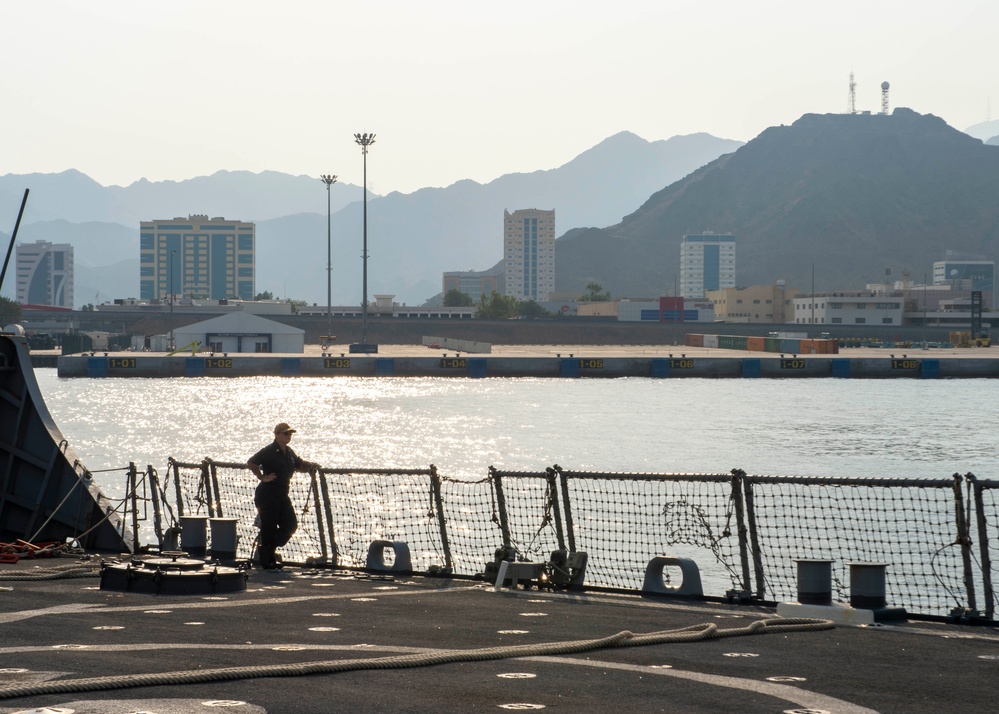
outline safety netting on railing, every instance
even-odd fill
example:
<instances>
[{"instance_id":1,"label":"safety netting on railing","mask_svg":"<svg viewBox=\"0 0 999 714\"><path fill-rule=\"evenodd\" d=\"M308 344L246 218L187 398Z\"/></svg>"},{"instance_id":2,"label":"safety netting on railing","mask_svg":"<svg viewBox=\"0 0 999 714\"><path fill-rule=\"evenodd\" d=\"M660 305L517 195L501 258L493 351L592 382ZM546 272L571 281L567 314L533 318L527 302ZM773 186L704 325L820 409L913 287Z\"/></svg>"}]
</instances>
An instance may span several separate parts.
<instances>
[{"instance_id":1,"label":"safety netting on railing","mask_svg":"<svg viewBox=\"0 0 999 714\"><path fill-rule=\"evenodd\" d=\"M210 482L207 476L207 466L204 460L197 462L183 462L170 458L168 464L166 481L163 485L165 498L172 499L176 507L178 516L215 515L211 511L209 500L211 496L210 490Z\"/></svg>"},{"instance_id":2,"label":"safety netting on railing","mask_svg":"<svg viewBox=\"0 0 999 714\"><path fill-rule=\"evenodd\" d=\"M745 476L746 502L752 549L757 555L753 576L758 598L780 601L797 601L797 560L832 560L833 600L844 602L850 601L849 563L857 562L886 564L885 592L888 605L925 613L945 613L967 601L962 550L955 519L955 479L928 480Z\"/></svg>"},{"instance_id":3,"label":"safety netting on railing","mask_svg":"<svg viewBox=\"0 0 999 714\"><path fill-rule=\"evenodd\" d=\"M733 497L733 476L729 474L635 474L576 472L558 469L566 487L562 506L572 549L588 553L586 583L634 590L642 587L646 567L653 558L666 554L692 558L699 566L705 591L721 595L730 589L743 590L736 501Z\"/></svg>"},{"instance_id":4,"label":"safety netting on railing","mask_svg":"<svg viewBox=\"0 0 999 714\"><path fill-rule=\"evenodd\" d=\"M327 485L334 538L337 550L339 566L364 568L369 547L375 541L406 542L414 570L425 571L432 566L444 566L444 557L433 487L433 467L421 469L320 469Z\"/></svg>"},{"instance_id":5,"label":"safety netting on railing","mask_svg":"<svg viewBox=\"0 0 999 714\"><path fill-rule=\"evenodd\" d=\"M496 495L500 522L501 545L511 548L516 554L517 559L528 561L547 561L552 551L565 548L564 539L561 534L562 522L558 515L557 485L553 475L550 471L539 472L501 471L491 467L490 473Z\"/></svg>"},{"instance_id":6,"label":"safety netting on railing","mask_svg":"<svg viewBox=\"0 0 999 714\"><path fill-rule=\"evenodd\" d=\"M432 464L429 468L322 468L294 476L290 493L300 525L282 553L285 561L364 569L373 542L406 543L414 571L469 576L486 573L497 558L547 563L556 551L586 554L584 586L641 590L650 561L663 555L689 558L698 564L704 594L770 601L797 600L797 560L832 560L832 596L835 601L850 602L850 563L885 563L885 604L921 614L948 615L961 610L991 619L995 609L994 570L999 559L999 481L978 481L970 474L943 479L920 479L748 476L737 468L727 474L580 472L555 466L536 471L503 471L492 467L480 481L442 476ZM245 464L205 460L197 463L169 460L168 477L161 484L165 519L172 501L177 514L237 518L238 557L249 558L257 533L253 497L257 481ZM669 569L660 574L669 585Z\"/></svg>"},{"instance_id":7,"label":"safety netting on railing","mask_svg":"<svg viewBox=\"0 0 999 714\"><path fill-rule=\"evenodd\" d=\"M245 463L218 462L207 459L198 464L182 462L170 459L168 472L170 484L165 486L167 499L174 491L179 516L196 516L236 518L237 558L250 558L256 538L254 494L258 481ZM317 502L314 480L309 474L299 474L292 479L289 494L299 525L288 544L282 548L283 557L291 562L303 562L322 559L326 554L326 540L317 513ZM207 534L210 543L211 534L210 529Z\"/></svg>"},{"instance_id":8,"label":"safety netting on railing","mask_svg":"<svg viewBox=\"0 0 999 714\"><path fill-rule=\"evenodd\" d=\"M474 481L453 478L442 476L440 481L441 497L444 508L446 534L452 561L451 566L455 574L474 575L483 572L486 563L494 560L496 550L503 545L500 513L491 476Z\"/></svg>"}]
</instances>

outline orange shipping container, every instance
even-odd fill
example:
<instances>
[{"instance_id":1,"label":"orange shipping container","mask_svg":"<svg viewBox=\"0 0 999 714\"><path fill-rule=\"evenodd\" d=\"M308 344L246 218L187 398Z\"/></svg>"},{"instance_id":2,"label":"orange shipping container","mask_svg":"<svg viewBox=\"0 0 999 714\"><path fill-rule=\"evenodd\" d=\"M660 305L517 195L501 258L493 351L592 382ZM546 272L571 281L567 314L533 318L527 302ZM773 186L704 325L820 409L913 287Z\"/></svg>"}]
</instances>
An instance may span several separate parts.
<instances>
[{"instance_id":1,"label":"orange shipping container","mask_svg":"<svg viewBox=\"0 0 999 714\"><path fill-rule=\"evenodd\" d=\"M751 337L753 336L747 338L747 350L755 352L765 352L765 337Z\"/></svg>"}]
</instances>

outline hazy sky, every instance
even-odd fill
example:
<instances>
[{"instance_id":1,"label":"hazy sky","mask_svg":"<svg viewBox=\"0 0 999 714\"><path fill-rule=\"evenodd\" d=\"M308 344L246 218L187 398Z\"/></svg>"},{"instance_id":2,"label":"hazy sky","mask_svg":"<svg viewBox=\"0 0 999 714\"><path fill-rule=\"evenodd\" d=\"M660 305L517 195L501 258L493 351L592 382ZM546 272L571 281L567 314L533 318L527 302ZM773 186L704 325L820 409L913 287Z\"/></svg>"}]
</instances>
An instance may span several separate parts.
<instances>
[{"instance_id":1,"label":"hazy sky","mask_svg":"<svg viewBox=\"0 0 999 714\"><path fill-rule=\"evenodd\" d=\"M484 183L506 173L555 168L614 133L629 130L651 141L698 132L747 141L769 126L790 123L806 113L844 112L848 105L848 74L856 73L858 109L880 110L880 82L891 82L891 104L937 115L959 130L999 116L999 62L994 51L999 5L995 0L874 0L817 3L786 0L510 1L506 2L382 0L353 1L171 0L167 2L34 0L0 3L0 138L0 174L80 170L104 185L189 178L225 169L317 175L328 172L360 185L363 165L354 132L377 133L368 161L368 186L378 194L447 185L466 177Z\"/></svg>"}]
</instances>

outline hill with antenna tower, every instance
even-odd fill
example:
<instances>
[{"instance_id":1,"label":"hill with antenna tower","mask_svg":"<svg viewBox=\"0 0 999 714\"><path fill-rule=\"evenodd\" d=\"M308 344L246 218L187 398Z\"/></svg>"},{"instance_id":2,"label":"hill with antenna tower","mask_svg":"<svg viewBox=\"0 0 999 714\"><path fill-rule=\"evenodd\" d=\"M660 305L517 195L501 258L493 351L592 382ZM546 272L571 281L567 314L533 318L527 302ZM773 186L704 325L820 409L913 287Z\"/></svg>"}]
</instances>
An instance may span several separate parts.
<instances>
[{"instance_id":1,"label":"hill with antenna tower","mask_svg":"<svg viewBox=\"0 0 999 714\"><path fill-rule=\"evenodd\" d=\"M808 114L788 126L771 127L733 153L721 157L651 196L639 209L610 228L572 230L557 241L557 292L584 292L588 282L598 282L616 296L656 296L673 294L682 236L709 231L737 236L737 285L770 284L777 278L786 278L788 285L809 290L814 268L816 290L855 288L883 279L884 273L922 275L949 249L995 261L999 253L999 150L948 126L942 119L899 107L890 114Z\"/></svg>"}]
</instances>

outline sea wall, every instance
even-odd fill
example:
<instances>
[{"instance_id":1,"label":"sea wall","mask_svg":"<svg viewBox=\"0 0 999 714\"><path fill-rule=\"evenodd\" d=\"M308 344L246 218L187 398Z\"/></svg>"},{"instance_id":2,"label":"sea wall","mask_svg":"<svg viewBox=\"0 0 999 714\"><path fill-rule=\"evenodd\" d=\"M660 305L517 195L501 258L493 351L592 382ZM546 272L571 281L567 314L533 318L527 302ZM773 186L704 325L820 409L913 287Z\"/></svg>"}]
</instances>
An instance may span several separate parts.
<instances>
[{"instance_id":1,"label":"sea wall","mask_svg":"<svg viewBox=\"0 0 999 714\"><path fill-rule=\"evenodd\" d=\"M487 378L492 377L613 378L622 377L697 378L999 378L999 359L977 358L945 358L875 357L853 358L822 356L724 357L604 357L595 354L580 356L452 356L392 356L358 355L309 357L253 354L218 356L149 355L106 356L72 355L58 357L57 366L59 377L141 377L146 378L272 376L394 376Z\"/></svg>"}]
</instances>

